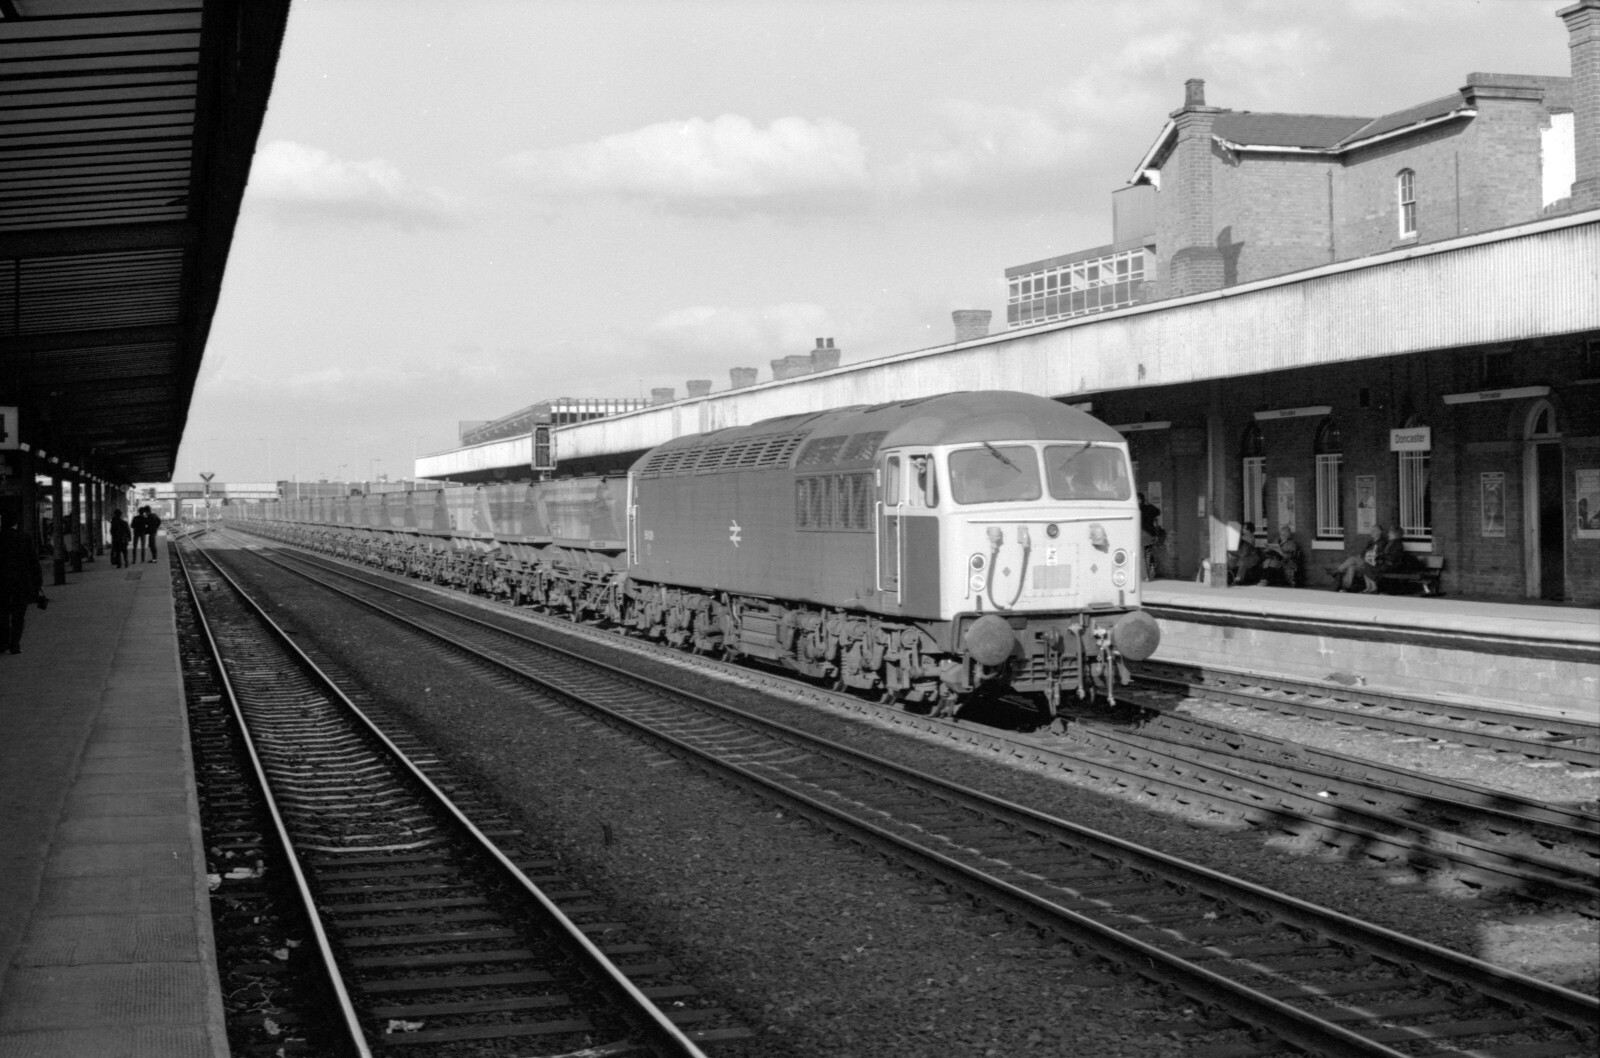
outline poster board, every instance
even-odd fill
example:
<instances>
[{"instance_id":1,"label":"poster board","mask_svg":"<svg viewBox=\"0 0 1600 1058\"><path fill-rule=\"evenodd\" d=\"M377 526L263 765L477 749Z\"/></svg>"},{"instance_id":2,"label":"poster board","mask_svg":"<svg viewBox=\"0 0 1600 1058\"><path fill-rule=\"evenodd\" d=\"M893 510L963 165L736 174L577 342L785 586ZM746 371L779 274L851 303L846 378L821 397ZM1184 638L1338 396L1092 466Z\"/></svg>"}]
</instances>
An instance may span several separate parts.
<instances>
[{"instance_id":1,"label":"poster board","mask_svg":"<svg viewBox=\"0 0 1600 1058\"><path fill-rule=\"evenodd\" d=\"M1505 472L1481 472L1480 477L1480 499L1481 535L1486 538L1503 538L1505 534Z\"/></svg>"},{"instance_id":2,"label":"poster board","mask_svg":"<svg viewBox=\"0 0 1600 1058\"><path fill-rule=\"evenodd\" d=\"M1575 533L1577 539L1600 539L1600 468L1594 469L1581 468L1576 470L1576 493L1574 505Z\"/></svg>"},{"instance_id":3,"label":"poster board","mask_svg":"<svg viewBox=\"0 0 1600 1058\"><path fill-rule=\"evenodd\" d=\"M1276 482L1276 527L1281 528L1286 527L1293 533L1296 529L1296 506L1295 479L1291 477L1279 477Z\"/></svg>"},{"instance_id":4,"label":"poster board","mask_svg":"<svg viewBox=\"0 0 1600 1058\"><path fill-rule=\"evenodd\" d=\"M1376 475L1359 475L1355 477L1356 497L1357 530L1363 536L1369 535L1377 524L1376 505Z\"/></svg>"}]
</instances>

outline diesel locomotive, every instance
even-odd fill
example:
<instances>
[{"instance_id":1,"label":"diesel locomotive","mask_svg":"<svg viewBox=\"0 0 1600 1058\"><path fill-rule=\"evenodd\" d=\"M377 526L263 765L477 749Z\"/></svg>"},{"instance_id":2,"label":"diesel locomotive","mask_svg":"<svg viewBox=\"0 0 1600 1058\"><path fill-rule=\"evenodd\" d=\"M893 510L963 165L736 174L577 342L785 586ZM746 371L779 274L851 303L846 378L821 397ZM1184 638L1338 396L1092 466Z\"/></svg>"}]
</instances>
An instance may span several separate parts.
<instances>
[{"instance_id":1,"label":"diesel locomotive","mask_svg":"<svg viewBox=\"0 0 1600 1058\"><path fill-rule=\"evenodd\" d=\"M1140 523L1127 447L1118 433L1082 411L1030 394L984 390L793 415L671 440L647 452L623 475L434 489L230 508L230 514L262 532L385 568L730 659L752 659L922 710L950 711L982 689L1036 694L1053 715L1063 694L1115 702L1115 687L1129 679L1125 661L1149 658L1160 642L1156 622L1141 609Z\"/></svg>"}]
</instances>

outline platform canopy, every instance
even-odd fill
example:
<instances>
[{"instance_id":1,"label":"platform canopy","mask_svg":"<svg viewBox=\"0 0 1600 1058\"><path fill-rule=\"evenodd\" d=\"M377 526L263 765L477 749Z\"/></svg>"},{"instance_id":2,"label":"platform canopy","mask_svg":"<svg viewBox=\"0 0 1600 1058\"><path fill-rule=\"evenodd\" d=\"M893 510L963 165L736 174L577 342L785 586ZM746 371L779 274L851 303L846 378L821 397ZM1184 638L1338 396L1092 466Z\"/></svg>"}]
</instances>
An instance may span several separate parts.
<instances>
[{"instance_id":1,"label":"platform canopy","mask_svg":"<svg viewBox=\"0 0 1600 1058\"><path fill-rule=\"evenodd\" d=\"M90 477L120 484L171 479L281 45L290 0L0 0L0 405L16 405L22 444Z\"/></svg>"}]
</instances>

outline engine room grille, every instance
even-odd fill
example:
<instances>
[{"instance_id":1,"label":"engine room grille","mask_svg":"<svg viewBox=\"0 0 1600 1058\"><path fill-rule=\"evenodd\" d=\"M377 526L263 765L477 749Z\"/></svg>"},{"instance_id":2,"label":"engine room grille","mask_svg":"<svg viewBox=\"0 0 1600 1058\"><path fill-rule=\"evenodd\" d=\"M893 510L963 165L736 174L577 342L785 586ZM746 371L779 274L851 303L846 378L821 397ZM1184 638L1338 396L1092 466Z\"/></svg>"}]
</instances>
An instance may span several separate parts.
<instances>
[{"instance_id":1,"label":"engine room grille","mask_svg":"<svg viewBox=\"0 0 1600 1058\"><path fill-rule=\"evenodd\" d=\"M659 477L698 473L730 472L767 469L787 465L790 458L806 436L802 434L780 434L752 438L744 441L669 449L653 453L639 472L639 477Z\"/></svg>"}]
</instances>

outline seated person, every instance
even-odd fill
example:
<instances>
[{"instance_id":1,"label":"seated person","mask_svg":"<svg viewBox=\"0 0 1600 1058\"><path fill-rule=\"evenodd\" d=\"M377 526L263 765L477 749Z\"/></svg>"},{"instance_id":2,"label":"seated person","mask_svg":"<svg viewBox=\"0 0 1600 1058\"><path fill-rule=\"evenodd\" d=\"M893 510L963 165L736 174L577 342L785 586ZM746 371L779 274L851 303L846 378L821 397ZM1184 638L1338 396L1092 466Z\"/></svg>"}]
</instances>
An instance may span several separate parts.
<instances>
[{"instance_id":1,"label":"seated person","mask_svg":"<svg viewBox=\"0 0 1600 1058\"><path fill-rule=\"evenodd\" d=\"M1387 534L1383 526L1375 524L1361 554L1348 557L1331 571L1336 580L1334 591L1344 591L1372 593L1377 592L1377 582L1375 578L1379 553L1383 548ZM1362 582L1363 588L1355 587L1358 579Z\"/></svg>"},{"instance_id":2,"label":"seated person","mask_svg":"<svg viewBox=\"0 0 1600 1058\"><path fill-rule=\"evenodd\" d=\"M1228 560L1230 582L1243 586L1258 583L1261 577L1263 556L1254 543L1254 525L1250 522L1245 522L1238 536L1235 548L1230 552ZM1230 538L1233 538L1233 527L1230 525Z\"/></svg>"},{"instance_id":3,"label":"seated person","mask_svg":"<svg viewBox=\"0 0 1600 1058\"><path fill-rule=\"evenodd\" d=\"M1402 529L1398 526L1388 529L1387 538L1380 546L1372 564L1374 578L1384 573L1404 572L1414 567L1412 557L1404 548ZM1377 580L1373 579L1373 586L1370 590L1376 590Z\"/></svg>"},{"instance_id":4,"label":"seated person","mask_svg":"<svg viewBox=\"0 0 1600 1058\"><path fill-rule=\"evenodd\" d=\"M1294 587L1302 584L1303 572L1303 554L1300 546L1294 537L1292 529L1287 525L1281 525L1277 540L1268 543L1262 565L1262 578L1265 583Z\"/></svg>"}]
</instances>

